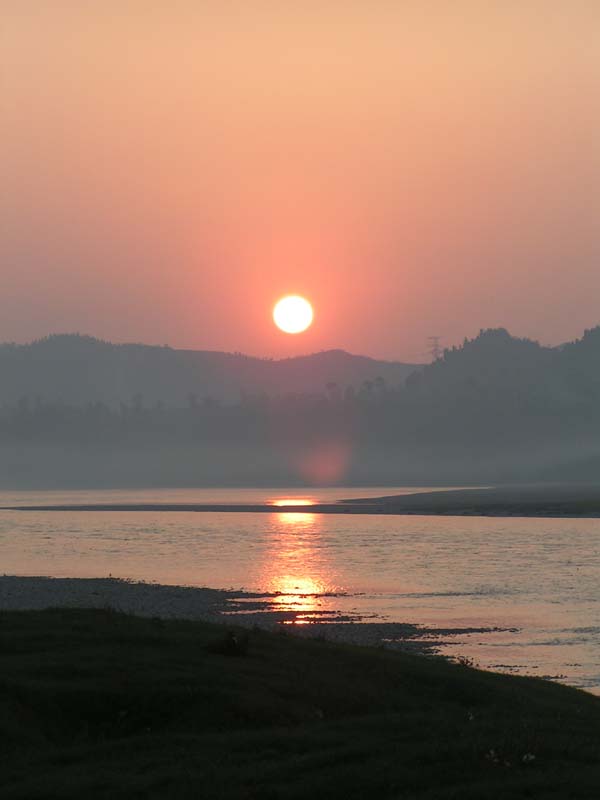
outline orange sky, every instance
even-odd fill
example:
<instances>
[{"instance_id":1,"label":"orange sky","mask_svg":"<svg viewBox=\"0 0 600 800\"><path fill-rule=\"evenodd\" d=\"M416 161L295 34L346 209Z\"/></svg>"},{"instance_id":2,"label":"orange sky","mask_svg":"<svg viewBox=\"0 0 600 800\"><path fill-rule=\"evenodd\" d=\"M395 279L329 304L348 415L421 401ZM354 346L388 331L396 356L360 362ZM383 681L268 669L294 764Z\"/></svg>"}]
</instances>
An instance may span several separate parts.
<instances>
[{"instance_id":1,"label":"orange sky","mask_svg":"<svg viewBox=\"0 0 600 800\"><path fill-rule=\"evenodd\" d=\"M451 345L487 326L505 325L513 332L554 344L600 322L600 4L594 0L411 2L203 0L77 2L66 0L5 0L3 6L0 174L2 178L0 246L1 293L0 340L24 341L51 332L77 330L108 338L279 356L334 347L391 358L421 360L431 333ZM310 332L294 338L276 331L271 320L272 302L284 293L303 293L315 303L316 321Z\"/></svg>"}]
</instances>

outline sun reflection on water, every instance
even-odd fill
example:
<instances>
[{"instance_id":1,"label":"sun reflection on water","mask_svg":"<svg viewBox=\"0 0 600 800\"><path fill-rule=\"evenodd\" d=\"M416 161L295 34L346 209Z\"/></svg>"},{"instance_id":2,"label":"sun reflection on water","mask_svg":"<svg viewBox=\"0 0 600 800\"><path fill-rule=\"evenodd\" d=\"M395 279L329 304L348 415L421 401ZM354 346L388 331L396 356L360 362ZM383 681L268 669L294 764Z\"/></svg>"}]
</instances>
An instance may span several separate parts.
<instances>
[{"instance_id":1,"label":"sun reflection on water","mask_svg":"<svg viewBox=\"0 0 600 800\"><path fill-rule=\"evenodd\" d=\"M285 525L297 526L314 523L316 519L316 515L311 513L290 511L277 514L277 520ZM273 500L271 504L279 508L294 507L301 507L315 505L315 499L303 497L305 498L280 498Z\"/></svg>"},{"instance_id":2,"label":"sun reflection on water","mask_svg":"<svg viewBox=\"0 0 600 800\"><path fill-rule=\"evenodd\" d=\"M334 571L323 550L321 538L321 515L306 512L282 511L274 514L270 532L270 543L262 569L262 583L273 595L273 605L277 610L292 612L295 616L288 624L308 624L318 618L325 610L326 601L323 596L341 591L335 584ZM273 501L273 505L282 508L289 506L312 506L316 501L306 498L281 498Z\"/></svg>"}]
</instances>

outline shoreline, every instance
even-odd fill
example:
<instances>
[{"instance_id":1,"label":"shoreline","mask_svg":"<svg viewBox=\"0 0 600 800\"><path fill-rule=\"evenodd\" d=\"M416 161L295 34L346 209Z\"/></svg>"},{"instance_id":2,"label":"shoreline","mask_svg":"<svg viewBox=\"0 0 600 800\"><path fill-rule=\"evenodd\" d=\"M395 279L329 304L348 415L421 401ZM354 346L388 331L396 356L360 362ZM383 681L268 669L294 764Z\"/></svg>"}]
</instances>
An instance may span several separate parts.
<instances>
[{"instance_id":1,"label":"shoreline","mask_svg":"<svg viewBox=\"0 0 600 800\"><path fill-rule=\"evenodd\" d=\"M2 613L3 679L3 767L0 792L5 799L77 798L127 800L132 797L160 800L164 798L287 798L326 797L332 800L357 800L364 797L397 798L407 793L416 798L596 797L600 776L597 748L600 708L598 697L548 681L472 669L468 660L453 664L442 658L424 658L405 653L279 635L260 630L240 631L200 621L146 619L109 610L62 609Z\"/></svg>"},{"instance_id":2,"label":"shoreline","mask_svg":"<svg viewBox=\"0 0 600 800\"><path fill-rule=\"evenodd\" d=\"M384 647L425 656L438 655L446 637L470 633L499 631L496 627L433 628L410 623L392 622L333 611L315 612L309 621L301 611L277 610L277 599L284 595L276 593L262 593L131 581L118 578L55 578L47 576L0 575L0 613L11 611L36 611L56 608L112 610L141 617L203 621L239 627L285 632L298 636L372 647Z\"/></svg>"},{"instance_id":3,"label":"shoreline","mask_svg":"<svg viewBox=\"0 0 600 800\"><path fill-rule=\"evenodd\" d=\"M588 485L529 485L488 488L444 490L369 498L344 499L325 503L276 505L272 503L146 503L56 504L3 506L0 510L26 512L156 512L305 514L457 516L568 518L600 518L600 487Z\"/></svg>"}]
</instances>

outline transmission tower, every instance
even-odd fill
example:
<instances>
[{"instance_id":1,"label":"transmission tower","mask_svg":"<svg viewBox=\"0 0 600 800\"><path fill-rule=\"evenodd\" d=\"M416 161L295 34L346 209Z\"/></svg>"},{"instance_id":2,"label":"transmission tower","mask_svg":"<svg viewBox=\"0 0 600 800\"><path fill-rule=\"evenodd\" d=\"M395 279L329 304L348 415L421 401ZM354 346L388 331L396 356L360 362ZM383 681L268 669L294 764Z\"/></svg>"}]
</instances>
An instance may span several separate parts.
<instances>
[{"instance_id":1,"label":"transmission tower","mask_svg":"<svg viewBox=\"0 0 600 800\"><path fill-rule=\"evenodd\" d=\"M436 361L442 357L443 353L443 349L440 343L441 337L439 336L429 336L428 341L429 347L428 352L431 357L432 362Z\"/></svg>"}]
</instances>

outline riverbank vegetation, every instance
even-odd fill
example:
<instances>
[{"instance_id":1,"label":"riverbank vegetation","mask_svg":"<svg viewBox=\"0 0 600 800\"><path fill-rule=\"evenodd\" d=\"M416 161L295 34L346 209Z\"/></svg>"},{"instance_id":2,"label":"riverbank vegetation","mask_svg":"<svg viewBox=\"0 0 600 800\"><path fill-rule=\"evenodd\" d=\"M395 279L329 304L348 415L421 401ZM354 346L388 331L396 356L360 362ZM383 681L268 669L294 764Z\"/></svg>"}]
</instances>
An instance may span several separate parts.
<instances>
[{"instance_id":1,"label":"riverbank vegetation","mask_svg":"<svg viewBox=\"0 0 600 800\"><path fill-rule=\"evenodd\" d=\"M448 662L378 649L346 646L256 630L244 631L206 623L137 618L106 610L53 610L41 612L5 612L0 615L0 723L1 747L0 793L5 800L48 798L263 798L478 798L595 798L600 780L600 701L594 696L545 681L497 675Z\"/></svg>"}]
</instances>

